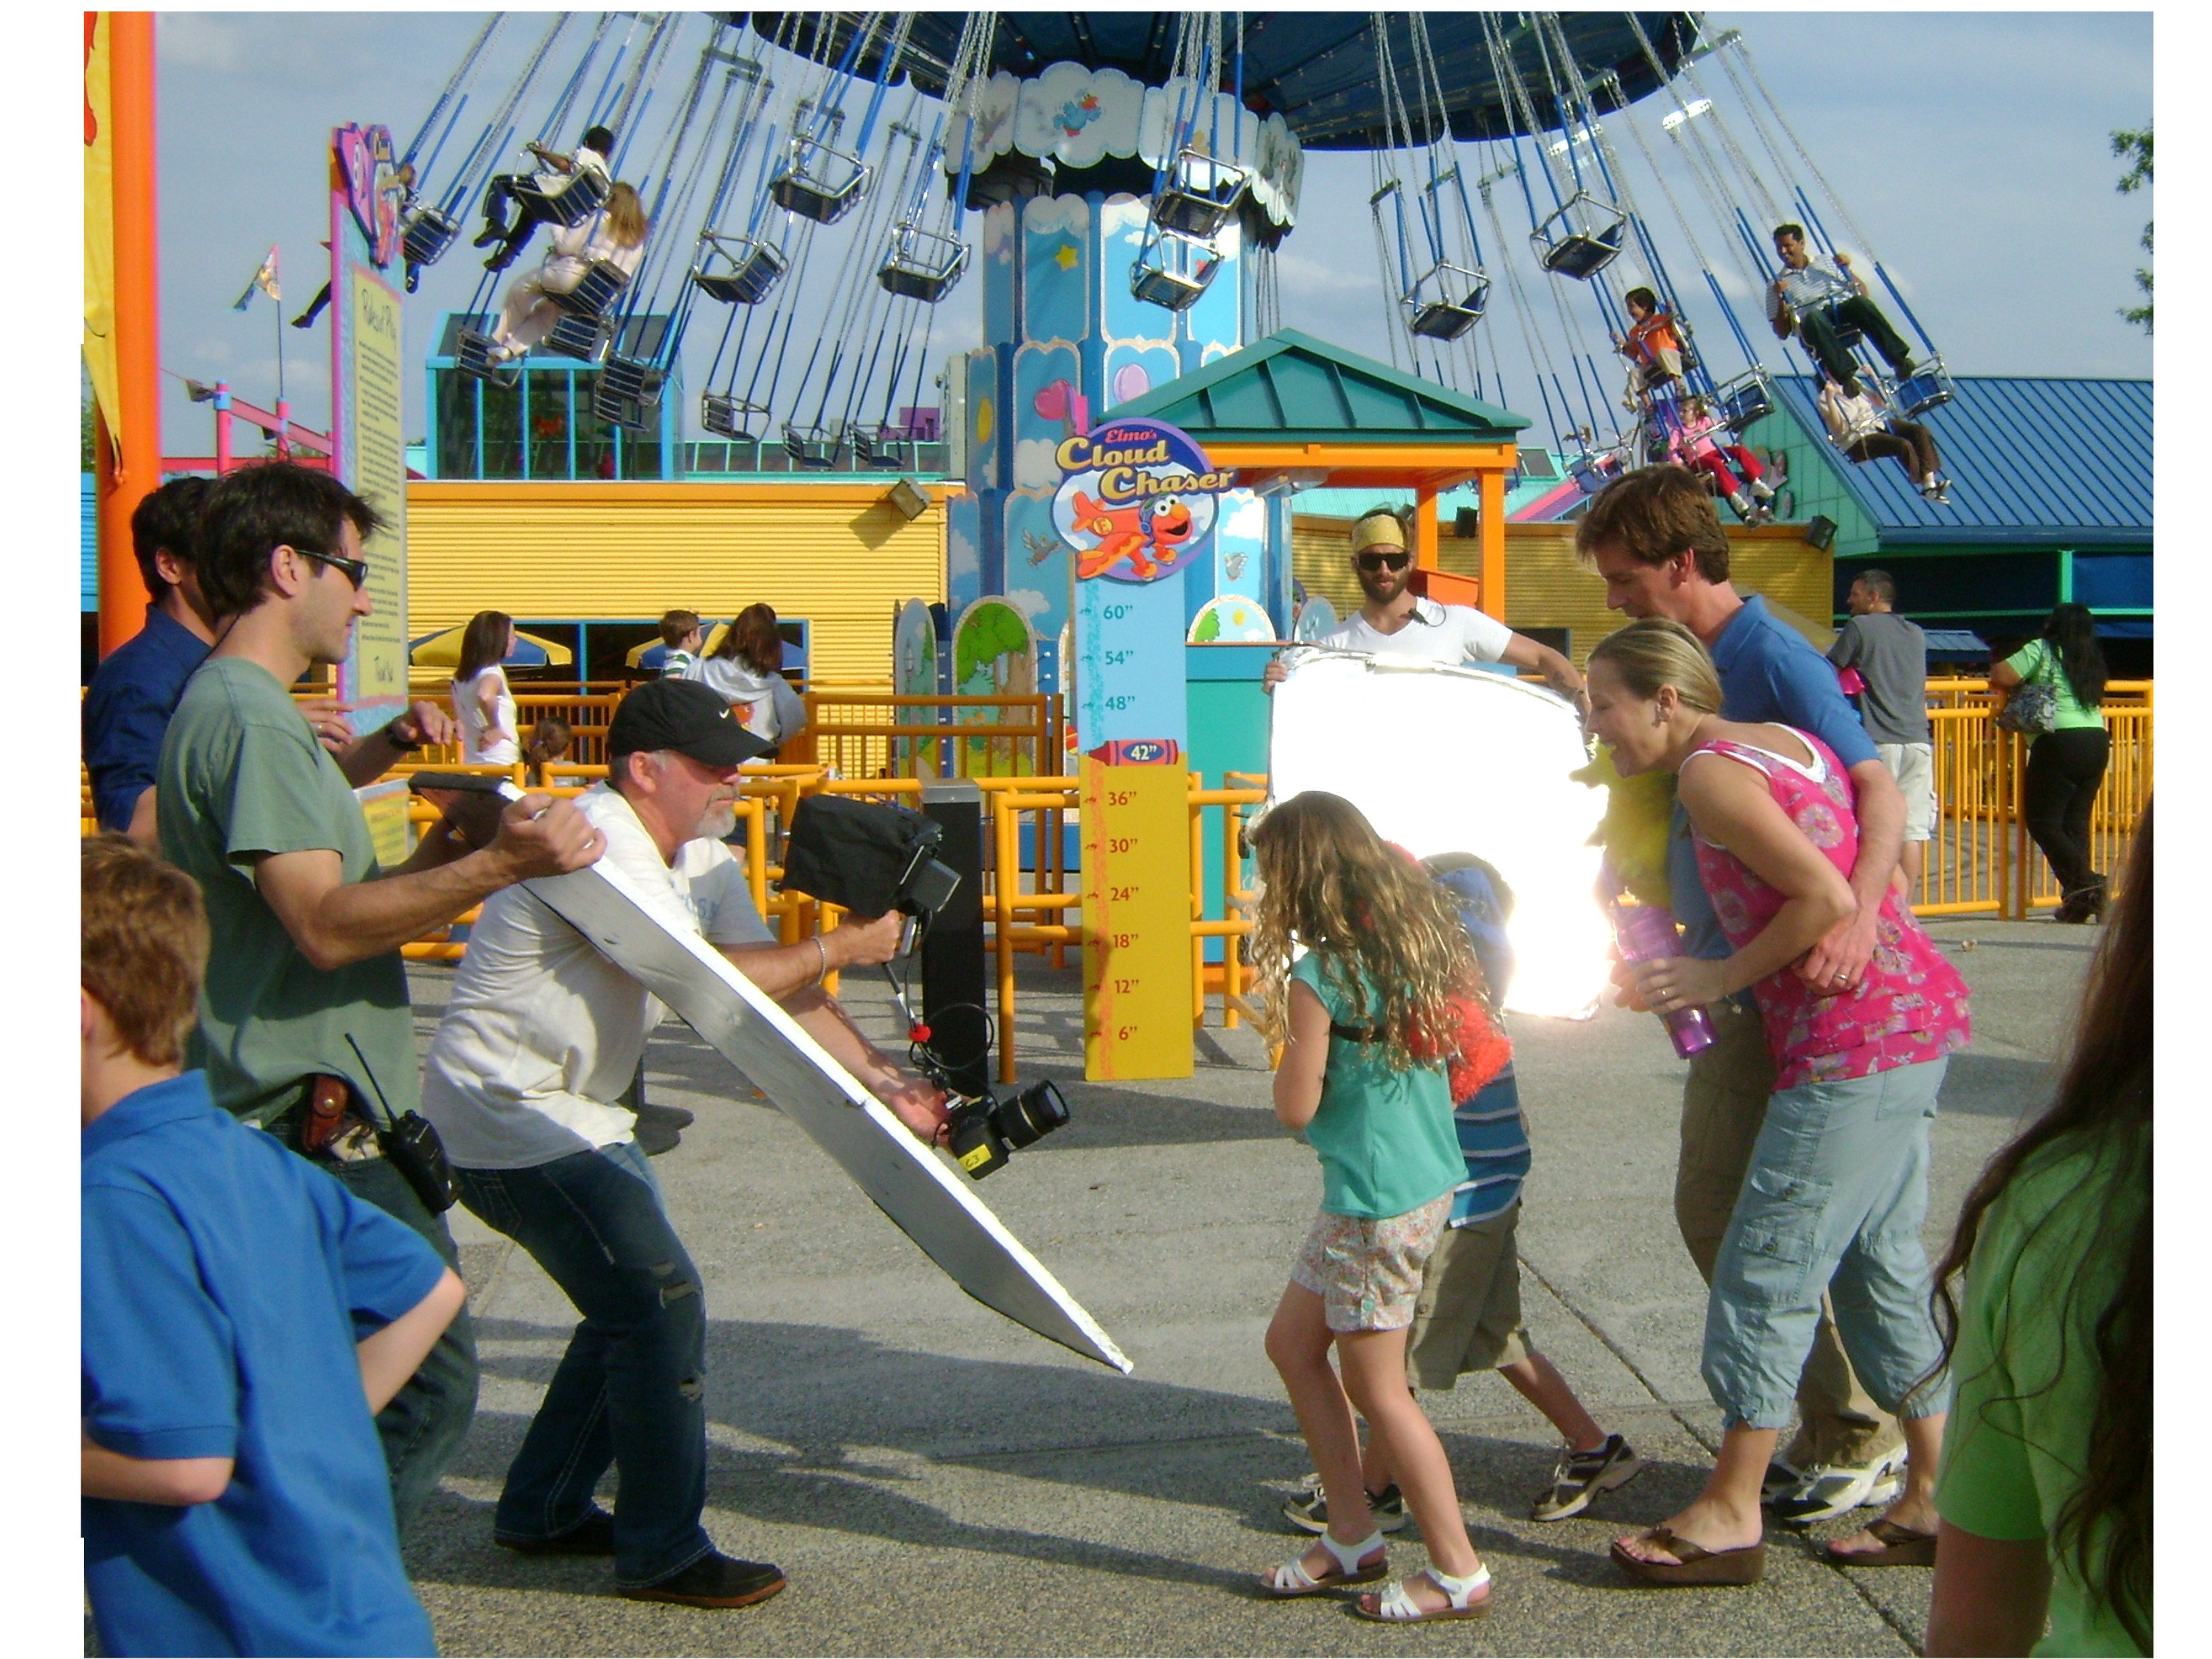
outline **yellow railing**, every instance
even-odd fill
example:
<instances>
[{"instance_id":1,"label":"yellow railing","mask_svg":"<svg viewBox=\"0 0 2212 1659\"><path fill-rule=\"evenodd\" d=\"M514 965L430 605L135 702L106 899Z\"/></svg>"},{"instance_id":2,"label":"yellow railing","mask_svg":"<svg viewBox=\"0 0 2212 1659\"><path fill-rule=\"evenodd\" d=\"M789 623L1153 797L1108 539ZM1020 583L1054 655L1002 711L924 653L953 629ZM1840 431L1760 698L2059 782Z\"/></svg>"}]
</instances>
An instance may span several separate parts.
<instances>
[{"instance_id":1,"label":"yellow railing","mask_svg":"<svg viewBox=\"0 0 2212 1659\"><path fill-rule=\"evenodd\" d=\"M809 725L784 750L786 759L811 762L842 778L917 777L924 775L979 778L1051 775L1059 773L1062 719L1060 696L1050 695L941 696L866 691L815 690L805 694Z\"/></svg>"}]
</instances>

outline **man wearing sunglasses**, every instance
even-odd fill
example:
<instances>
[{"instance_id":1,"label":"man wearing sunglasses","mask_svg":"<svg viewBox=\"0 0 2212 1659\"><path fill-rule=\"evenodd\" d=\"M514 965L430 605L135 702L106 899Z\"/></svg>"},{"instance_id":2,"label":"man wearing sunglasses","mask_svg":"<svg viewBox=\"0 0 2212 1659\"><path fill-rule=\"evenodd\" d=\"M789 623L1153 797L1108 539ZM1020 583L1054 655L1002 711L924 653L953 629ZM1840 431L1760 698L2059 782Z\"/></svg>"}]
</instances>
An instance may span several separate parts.
<instances>
[{"instance_id":1,"label":"man wearing sunglasses","mask_svg":"<svg viewBox=\"0 0 2212 1659\"><path fill-rule=\"evenodd\" d=\"M1351 559L1364 599L1358 614L1319 642L1335 648L1372 654L1411 656L1445 664L1499 663L1535 673L1561 696L1583 708L1583 678L1565 655L1469 607L1443 605L1416 596L1410 587L1413 563L1409 536L1401 510L1386 506L1371 508L1355 521L1351 532ZM1270 663L1262 679L1269 692L1288 672L1280 663Z\"/></svg>"},{"instance_id":2,"label":"man wearing sunglasses","mask_svg":"<svg viewBox=\"0 0 2212 1659\"><path fill-rule=\"evenodd\" d=\"M216 1102L319 1164L356 1194L416 1228L452 1267L458 1261L448 1229L385 1152L379 1133L416 1111L421 1087L409 990L399 948L519 880L582 868L597 860L605 839L568 804L535 794L507 806L489 843L472 850L440 824L398 868L381 869L355 789L445 727L436 711L421 703L333 758L294 702L290 688L311 665L343 660L356 620L371 613L361 539L380 524L370 506L326 474L283 463L234 471L210 490L198 521L198 566L201 587L225 633L186 684L165 736L156 776L161 853L197 880L205 898L212 944L190 1063L205 1068ZM378 1419L403 1537L469 1427L478 1381L471 1333L464 1311Z\"/></svg>"}]
</instances>

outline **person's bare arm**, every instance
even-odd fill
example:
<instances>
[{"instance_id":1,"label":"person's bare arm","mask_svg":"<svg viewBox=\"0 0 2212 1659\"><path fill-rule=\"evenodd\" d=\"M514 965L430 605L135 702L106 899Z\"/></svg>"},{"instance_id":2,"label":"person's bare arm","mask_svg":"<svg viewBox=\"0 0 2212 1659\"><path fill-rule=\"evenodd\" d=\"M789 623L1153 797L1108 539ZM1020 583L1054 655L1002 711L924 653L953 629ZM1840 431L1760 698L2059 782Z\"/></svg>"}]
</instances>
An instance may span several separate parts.
<instances>
[{"instance_id":1,"label":"person's bare arm","mask_svg":"<svg viewBox=\"0 0 2212 1659\"><path fill-rule=\"evenodd\" d=\"M1304 981L1293 980L1289 987L1286 1037L1273 1082L1273 1103L1278 1120L1288 1128L1302 1129L1312 1121L1322 1099L1329 1046L1333 1040L1329 1014L1316 993Z\"/></svg>"},{"instance_id":2,"label":"person's bare arm","mask_svg":"<svg viewBox=\"0 0 2212 1659\"><path fill-rule=\"evenodd\" d=\"M1998 661L1992 665L1988 676L1989 684L1993 690L2008 691L2015 689L2023 683L2023 677L2006 661Z\"/></svg>"},{"instance_id":3,"label":"person's bare arm","mask_svg":"<svg viewBox=\"0 0 2212 1659\"><path fill-rule=\"evenodd\" d=\"M894 959L905 920L896 910L876 919L850 919L827 933L787 945L767 944L717 947L763 993L780 1002L819 984L827 973L857 966L873 966Z\"/></svg>"},{"instance_id":4,"label":"person's bare arm","mask_svg":"<svg viewBox=\"0 0 2212 1659\"><path fill-rule=\"evenodd\" d=\"M156 815L156 788L149 787L141 792L135 801L131 817L125 832L130 839L148 851L158 854L160 850Z\"/></svg>"},{"instance_id":5,"label":"person's bare arm","mask_svg":"<svg viewBox=\"0 0 2212 1659\"><path fill-rule=\"evenodd\" d=\"M1858 910L1828 929L1796 970L1809 983L1831 990L1854 985L1863 974L1873 955L1880 910L1899 870L1906 810L1902 793L1886 767L1877 757L1849 769L1855 791L1859 836L1856 859L1849 881Z\"/></svg>"},{"instance_id":6,"label":"person's bare arm","mask_svg":"<svg viewBox=\"0 0 2212 1659\"><path fill-rule=\"evenodd\" d=\"M184 1508L214 1501L226 1492L234 1469L234 1459L228 1456L178 1459L139 1459L96 1445L81 1422L81 1496Z\"/></svg>"},{"instance_id":7,"label":"person's bare arm","mask_svg":"<svg viewBox=\"0 0 2212 1659\"><path fill-rule=\"evenodd\" d=\"M945 1113L944 1092L883 1054L862 1034L837 1000L817 986L780 1000L781 1006L825 1051L890 1109L917 1139L933 1145L943 1138Z\"/></svg>"},{"instance_id":8,"label":"person's bare arm","mask_svg":"<svg viewBox=\"0 0 2212 1659\"><path fill-rule=\"evenodd\" d=\"M357 788L380 778L416 743L442 744L453 741L455 730L452 716L432 702L419 699L406 711L382 726L354 740L351 744L334 755L349 785Z\"/></svg>"},{"instance_id":9,"label":"person's bare arm","mask_svg":"<svg viewBox=\"0 0 2212 1659\"><path fill-rule=\"evenodd\" d=\"M1923 1650L1929 1656L2025 1656L2044 1634L2051 1578L2045 1540L2006 1540L1984 1538L1943 1521L1939 1528L1932 1602Z\"/></svg>"},{"instance_id":10,"label":"person's bare arm","mask_svg":"<svg viewBox=\"0 0 2212 1659\"><path fill-rule=\"evenodd\" d=\"M1711 962L1675 957L1632 965L1643 1001L1657 1012L1711 1003L1746 988L1793 963L1855 910L1851 886L1773 799L1763 778L1753 769L1732 761L1713 760L1682 770L1677 796L1703 839L1726 848L1785 898L1782 907L1762 931L1726 958Z\"/></svg>"},{"instance_id":11,"label":"person's bare arm","mask_svg":"<svg viewBox=\"0 0 2212 1659\"><path fill-rule=\"evenodd\" d=\"M381 1411L416 1370L465 1302L465 1291L460 1279L449 1267L429 1293L415 1307L356 1344L356 1352L370 1414Z\"/></svg>"},{"instance_id":12,"label":"person's bare arm","mask_svg":"<svg viewBox=\"0 0 2212 1659\"><path fill-rule=\"evenodd\" d=\"M1517 669L1524 669L1540 675L1553 690L1580 706L1585 698L1583 678L1564 653L1517 632L1513 634L1501 655L1501 661Z\"/></svg>"},{"instance_id":13,"label":"person's bare arm","mask_svg":"<svg viewBox=\"0 0 2212 1659\"><path fill-rule=\"evenodd\" d=\"M391 951L452 920L495 891L521 880L587 867L605 851L605 839L570 802L533 793L509 805L501 814L498 836L491 845L430 868L408 867L377 880L347 884L338 852L321 849L262 855L254 864L253 878L261 893L307 960L318 969L334 969Z\"/></svg>"}]
</instances>

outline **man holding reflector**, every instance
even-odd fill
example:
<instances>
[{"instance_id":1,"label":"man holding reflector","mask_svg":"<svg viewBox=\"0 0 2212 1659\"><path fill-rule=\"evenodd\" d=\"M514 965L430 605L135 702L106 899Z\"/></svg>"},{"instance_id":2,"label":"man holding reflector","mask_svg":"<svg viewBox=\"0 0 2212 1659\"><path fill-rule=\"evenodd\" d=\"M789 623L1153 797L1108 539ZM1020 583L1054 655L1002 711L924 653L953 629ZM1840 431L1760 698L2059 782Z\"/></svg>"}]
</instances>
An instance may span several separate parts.
<instances>
[{"instance_id":1,"label":"man holding reflector","mask_svg":"<svg viewBox=\"0 0 2212 1659\"><path fill-rule=\"evenodd\" d=\"M524 1553L612 1556L623 1595L703 1607L740 1607L774 1595L786 1583L778 1568L720 1555L700 1523L706 1495L705 1317L700 1279L669 1222L629 1110L613 1103L634 1077L662 1004L532 892L515 887L486 902L426 1062L422 1109L439 1128L469 1210L527 1249L584 1316L507 1476L495 1517L495 1540ZM778 945L755 908L743 868L720 839L732 832L740 764L765 749L712 690L697 682L657 680L625 697L609 730L610 780L578 799L578 810L607 837L605 856L664 924L714 944L922 1140L939 1139L945 1115L942 1093L876 1050L821 987L831 970L886 962L897 953L902 919L896 911L789 945ZM594 1505L592 1492L611 1462L621 1481L612 1516Z\"/></svg>"}]
</instances>

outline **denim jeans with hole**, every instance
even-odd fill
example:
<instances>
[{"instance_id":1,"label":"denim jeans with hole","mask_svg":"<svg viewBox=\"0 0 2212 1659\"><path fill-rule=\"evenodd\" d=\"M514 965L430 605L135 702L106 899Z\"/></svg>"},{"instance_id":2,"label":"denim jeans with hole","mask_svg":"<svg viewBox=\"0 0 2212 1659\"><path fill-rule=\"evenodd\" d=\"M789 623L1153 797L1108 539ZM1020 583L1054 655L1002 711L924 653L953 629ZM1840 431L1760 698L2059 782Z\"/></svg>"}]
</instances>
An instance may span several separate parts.
<instances>
[{"instance_id":1,"label":"denim jeans with hole","mask_svg":"<svg viewBox=\"0 0 2212 1659\"><path fill-rule=\"evenodd\" d=\"M1948 1378L1913 1392L1935 1369L1942 1352L1929 1306L1929 1269L1920 1237L1928 1202L1929 1137L1947 1060L1937 1059L1849 1079L1799 1085L1773 1094L1712 1273L1701 1372L1728 1425L1778 1430L1786 1424L1827 1291L1842 1344L1862 1383L1884 1411L1914 1418L1945 1409Z\"/></svg>"},{"instance_id":2,"label":"denim jeans with hole","mask_svg":"<svg viewBox=\"0 0 2212 1659\"><path fill-rule=\"evenodd\" d=\"M583 1315L508 1474L495 1516L495 1532L504 1540L541 1541L572 1530L590 1515L594 1487L611 1462L618 1473L614 1532L617 1584L631 1589L661 1582L708 1554L714 1547L699 1522L706 1496L705 1316L699 1277L667 1218L649 1162L634 1142L577 1153L528 1169L456 1169L463 1202L485 1223L523 1246Z\"/></svg>"}]
</instances>

